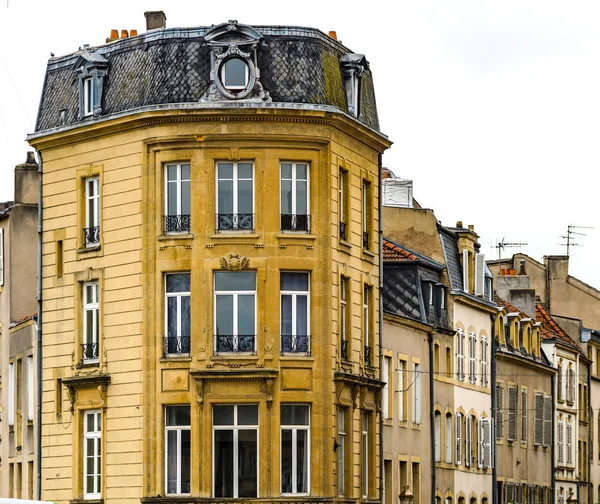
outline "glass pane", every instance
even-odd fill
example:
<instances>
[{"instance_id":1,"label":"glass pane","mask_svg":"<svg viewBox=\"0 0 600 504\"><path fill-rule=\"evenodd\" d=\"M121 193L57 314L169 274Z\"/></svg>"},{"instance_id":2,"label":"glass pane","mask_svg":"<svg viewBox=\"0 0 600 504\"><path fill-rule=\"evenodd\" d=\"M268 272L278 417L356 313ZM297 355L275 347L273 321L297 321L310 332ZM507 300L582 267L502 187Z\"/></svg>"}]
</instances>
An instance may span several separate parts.
<instances>
[{"instance_id":1,"label":"glass pane","mask_svg":"<svg viewBox=\"0 0 600 504\"><path fill-rule=\"evenodd\" d=\"M256 335L255 322L255 295L238 295L238 335Z\"/></svg>"},{"instance_id":2,"label":"glass pane","mask_svg":"<svg viewBox=\"0 0 600 504\"><path fill-rule=\"evenodd\" d=\"M233 295L220 295L216 297L216 331L218 335L233 335Z\"/></svg>"},{"instance_id":3,"label":"glass pane","mask_svg":"<svg viewBox=\"0 0 600 504\"><path fill-rule=\"evenodd\" d=\"M297 180L306 180L307 178L307 165L305 164L297 164L296 167L296 176Z\"/></svg>"},{"instance_id":4,"label":"glass pane","mask_svg":"<svg viewBox=\"0 0 600 504\"><path fill-rule=\"evenodd\" d=\"M292 184L290 180L281 180L281 214L292 214Z\"/></svg>"},{"instance_id":5,"label":"glass pane","mask_svg":"<svg viewBox=\"0 0 600 504\"><path fill-rule=\"evenodd\" d=\"M281 179L291 179L292 177L292 165L289 163L282 163L281 166Z\"/></svg>"},{"instance_id":6,"label":"glass pane","mask_svg":"<svg viewBox=\"0 0 600 504\"><path fill-rule=\"evenodd\" d=\"M93 285L89 284L90 285L86 285L86 298L85 303L88 304L93 304L94 302L94 290Z\"/></svg>"},{"instance_id":7,"label":"glass pane","mask_svg":"<svg viewBox=\"0 0 600 504\"><path fill-rule=\"evenodd\" d=\"M239 405L238 408L238 425L258 425L258 405Z\"/></svg>"},{"instance_id":8,"label":"glass pane","mask_svg":"<svg viewBox=\"0 0 600 504\"><path fill-rule=\"evenodd\" d=\"M250 181L253 177L253 164L251 163L239 163L238 166L238 179L250 179Z\"/></svg>"},{"instance_id":9,"label":"glass pane","mask_svg":"<svg viewBox=\"0 0 600 504\"><path fill-rule=\"evenodd\" d=\"M308 291L308 273L294 273L286 272L281 274L280 279L281 285L280 287L282 291Z\"/></svg>"},{"instance_id":10,"label":"glass pane","mask_svg":"<svg viewBox=\"0 0 600 504\"><path fill-rule=\"evenodd\" d=\"M167 469L166 467L167 475L167 493L177 493L177 431L167 431Z\"/></svg>"},{"instance_id":11,"label":"glass pane","mask_svg":"<svg viewBox=\"0 0 600 504\"><path fill-rule=\"evenodd\" d=\"M95 199L88 200L88 218L87 227L95 227L96 225L95 205L95 201Z\"/></svg>"},{"instance_id":12,"label":"glass pane","mask_svg":"<svg viewBox=\"0 0 600 504\"><path fill-rule=\"evenodd\" d=\"M181 196L182 200L181 207L181 215L190 215L190 180L182 182L181 187Z\"/></svg>"},{"instance_id":13,"label":"glass pane","mask_svg":"<svg viewBox=\"0 0 600 504\"><path fill-rule=\"evenodd\" d=\"M167 300L167 337L177 337L177 297L168 297Z\"/></svg>"},{"instance_id":14,"label":"glass pane","mask_svg":"<svg viewBox=\"0 0 600 504\"><path fill-rule=\"evenodd\" d=\"M251 271L247 272L215 272L215 290L218 291L256 291L256 273Z\"/></svg>"},{"instance_id":15,"label":"glass pane","mask_svg":"<svg viewBox=\"0 0 600 504\"><path fill-rule=\"evenodd\" d=\"M166 276L167 291L168 293L181 292L190 292L190 273L184 273L182 274L170 274Z\"/></svg>"},{"instance_id":16,"label":"glass pane","mask_svg":"<svg viewBox=\"0 0 600 504\"><path fill-rule=\"evenodd\" d=\"M213 470L214 480L214 495L216 498L229 497L233 497L233 482L234 474L233 469L234 465L233 454L233 430L216 430L214 433L214 466ZM215 407L215 417L216 415L216 409L221 407Z\"/></svg>"},{"instance_id":17,"label":"glass pane","mask_svg":"<svg viewBox=\"0 0 600 504\"><path fill-rule=\"evenodd\" d=\"M229 214L233 213L233 180L227 180L225 181L219 181L218 186L218 209L217 213L222 214Z\"/></svg>"},{"instance_id":18,"label":"glass pane","mask_svg":"<svg viewBox=\"0 0 600 504\"><path fill-rule=\"evenodd\" d=\"M85 343L90 344L95 342L94 324L94 320L95 310L89 309L85 311L86 317L86 336Z\"/></svg>"},{"instance_id":19,"label":"glass pane","mask_svg":"<svg viewBox=\"0 0 600 504\"><path fill-rule=\"evenodd\" d=\"M300 215L307 215L307 182L302 181L298 181L296 185L296 213Z\"/></svg>"},{"instance_id":20,"label":"glass pane","mask_svg":"<svg viewBox=\"0 0 600 504\"><path fill-rule=\"evenodd\" d=\"M95 479L93 475L88 475L86 479L87 485L87 492L89 493L93 493L95 492L94 485L94 479Z\"/></svg>"},{"instance_id":21,"label":"glass pane","mask_svg":"<svg viewBox=\"0 0 600 504\"><path fill-rule=\"evenodd\" d=\"M190 493L191 471L191 434L189 430L186 430L181 432L181 481L181 493Z\"/></svg>"},{"instance_id":22,"label":"glass pane","mask_svg":"<svg viewBox=\"0 0 600 504\"><path fill-rule=\"evenodd\" d=\"M95 430L95 414L86 414L85 416L86 422L86 426L85 428L86 432L94 432Z\"/></svg>"},{"instance_id":23,"label":"glass pane","mask_svg":"<svg viewBox=\"0 0 600 504\"><path fill-rule=\"evenodd\" d=\"M190 406L170 406L166 408L166 426L190 426Z\"/></svg>"},{"instance_id":24,"label":"glass pane","mask_svg":"<svg viewBox=\"0 0 600 504\"><path fill-rule=\"evenodd\" d=\"M177 165L168 165L167 168L167 180L170 181L176 181L177 179Z\"/></svg>"},{"instance_id":25,"label":"glass pane","mask_svg":"<svg viewBox=\"0 0 600 504\"><path fill-rule=\"evenodd\" d=\"M292 480L292 473L293 469L292 462L293 457L292 448L292 435L293 433L291 429L282 430L281 439L282 446L281 447L281 493L293 493Z\"/></svg>"},{"instance_id":26,"label":"glass pane","mask_svg":"<svg viewBox=\"0 0 600 504\"><path fill-rule=\"evenodd\" d=\"M239 180L238 183L238 213L253 213L253 184L252 180Z\"/></svg>"},{"instance_id":27,"label":"glass pane","mask_svg":"<svg viewBox=\"0 0 600 504\"><path fill-rule=\"evenodd\" d=\"M182 296L181 301L181 329L180 336L188 338L191 336L190 308L190 296ZM186 344L182 346L188 347L186 339Z\"/></svg>"},{"instance_id":28,"label":"glass pane","mask_svg":"<svg viewBox=\"0 0 600 504\"><path fill-rule=\"evenodd\" d=\"M296 493L307 493L308 475L308 431L304 430L297 430L297 445L296 443L297 450L296 455L297 459L296 472L296 480L297 484Z\"/></svg>"},{"instance_id":29,"label":"glass pane","mask_svg":"<svg viewBox=\"0 0 600 504\"><path fill-rule=\"evenodd\" d=\"M168 182L167 187L168 195L167 193L168 200L167 209L168 215L177 215L178 213L177 186L177 182Z\"/></svg>"},{"instance_id":30,"label":"glass pane","mask_svg":"<svg viewBox=\"0 0 600 504\"><path fill-rule=\"evenodd\" d=\"M216 406L216 404L213 408L213 425L234 425L234 406L229 405L221 406Z\"/></svg>"},{"instance_id":31,"label":"glass pane","mask_svg":"<svg viewBox=\"0 0 600 504\"><path fill-rule=\"evenodd\" d=\"M281 335L292 335L292 295L281 295Z\"/></svg>"},{"instance_id":32,"label":"glass pane","mask_svg":"<svg viewBox=\"0 0 600 504\"><path fill-rule=\"evenodd\" d=\"M190 179L190 165L188 164L183 164L181 165L182 177L182 181L189 181Z\"/></svg>"},{"instance_id":33,"label":"glass pane","mask_svg":"<svg viewBox=\"0 0 600 504\"><path fill-rule=\"evenodd\" d=\"M219 163L218 166L218 177L219 181L223 180L224 179L233 179L233 164L231 163Z\"/></svg>"},{"instance_id":34,"label":"glass pane","mask_svg":"<svg viewBox=\"0 0 600 504\"><path fill-rule=\"evenodd\" d=\"M308 426L309 418L309 407L306 405L281 405L281 425L295 425Z\"/></svg>"},{"instance_id":35,"label":"glass pane","mask_svg":"<svg viewBox=\"0 0 600 504\"><path fill-rule=\"evenodd\" d=\"M257 471L258 467L257 452L257 430L240 430L238 434L238 497L257 497Z\"/></svg>"},{"instance_id":36,"label":"glass pane","mask_svg":"<svg viewBox=\"0 0 600 504\"><path fill-rule=\"evenodd\" d=\"M296 307L297 312L296 315L296 335L308 335L308 296L298 295L296 299L297 306Z\"/></svg>"},{"instance_id":37,"label":"glass pane","mask_svg":"<svg viewBox=\"0 0 600 504\"><path fill-rule=\"evenodd\" d=\"M246 81L247 65L241 58L232 58L224 63L224 83L225 87L246 87Z\"/></svg>"}]
</instances>

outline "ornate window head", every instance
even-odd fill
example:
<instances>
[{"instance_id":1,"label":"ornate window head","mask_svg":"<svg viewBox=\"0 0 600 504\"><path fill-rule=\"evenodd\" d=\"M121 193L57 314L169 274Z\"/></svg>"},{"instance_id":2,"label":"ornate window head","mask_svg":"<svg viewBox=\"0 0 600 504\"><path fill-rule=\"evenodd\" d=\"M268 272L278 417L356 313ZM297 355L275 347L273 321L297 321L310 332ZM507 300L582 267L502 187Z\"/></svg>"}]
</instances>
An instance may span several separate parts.
<instances>
[{"instance_id":1,"label":"ornate window head","mask_svg":"<svg viewBox=\"0 0 600 504\"><path fill-rule=\"evenodd\" d=\"M342 70L345 84L349 112L358 118L360 114L361 79L363 72L369 69L369 64L364 55L350 53L342 56L341 61Z\"/></svg>"},{"instance_id":2,"label":"ornate window head","mask_svg":"<svg viewBox=\"0 0 600 504\"><path fill-rule=\"evenodd\" d=\"M205 43L211 48L211 70L210 75L211 85L201 100L206 101L241 100L257 100L270 101L269 93L265 92L260 81L260 71L257 66L257 51L262 35L251 27L238 24L235 19L212 28L205 36Z\"/></svg>"},{"instance_id":3,"label":"ornate window head","mask_svg":"<svg viewBox=\"0 0 600 504\"><path fill-rule=\"evenodd\" d=\"M79 56L73 66L78 79L79 99L79 110L78 119L80 120L86 117L96 117L102 114L101 100L102 102L103 84L104 78L107 74L108 61L102 56L94 52L83 51Z\"/></svg>"}]
</instances>

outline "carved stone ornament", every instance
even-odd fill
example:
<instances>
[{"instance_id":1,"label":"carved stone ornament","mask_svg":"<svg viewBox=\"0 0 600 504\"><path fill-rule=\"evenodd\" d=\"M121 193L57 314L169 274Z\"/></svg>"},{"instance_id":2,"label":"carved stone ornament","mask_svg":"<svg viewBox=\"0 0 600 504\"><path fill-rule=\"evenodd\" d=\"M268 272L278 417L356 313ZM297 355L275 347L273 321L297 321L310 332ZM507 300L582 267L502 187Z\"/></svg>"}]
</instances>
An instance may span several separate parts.
<instances>
[{"instance_id":1,"label":"carved stone ornament","mask_svg":"<svg viewBox=\"0 0 600 504\"><path fill-rule=\"evenodd\" d=\"M360 387L358 384L354 384L351 391L352 397L353 407L355 410L358 406L358 398L360 391Z\"/></svg>"},{"instance_id":2,"label":"carved stone ornament","mask_svg":"<svg viewBox=\"0 0 600 504\"><path fill-rule=\"evenodd\" d=\"M360 388L360 405L361 409L364 409L365 405L365 400L368 392L368 388L365 386L364 386Z\"/></svg>"},{"instance_id":3,"label":"carved stone ornament","mask_svg":"<svg viewBox=\"0 0 600 504\"><path fill-rule=\"evenodd\" d=\"M231 271L238 271L249 268L250 261L248 257L241 256L238 254L228 254L230 255L220 258L221 269L225 269Z\"/></svg>"}]
</instances>

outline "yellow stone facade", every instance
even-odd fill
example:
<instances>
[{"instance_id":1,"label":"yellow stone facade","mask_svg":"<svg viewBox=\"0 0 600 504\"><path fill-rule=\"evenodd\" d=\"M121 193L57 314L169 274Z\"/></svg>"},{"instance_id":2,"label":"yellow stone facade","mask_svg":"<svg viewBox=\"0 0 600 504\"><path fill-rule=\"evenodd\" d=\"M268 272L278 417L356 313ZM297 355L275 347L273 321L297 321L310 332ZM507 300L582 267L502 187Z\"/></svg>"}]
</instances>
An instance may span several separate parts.
<instances>
[{"instance_id":1,"label":"yellow stone facade","mask_svg":"<svg viewBox=\"0 0 600 504\"><path fill-rule=\"evenodd\" d=\"M286 496L285 500L302 501L322 497L330 501L365 501L379 499L379 254L379 154L390 145L386 138L344 114L302 110L230 110L159 111L134 114L38 136L29 141L43 156L43 312L42 499L64 503L83 498L84 420L85 412L98 411L101 460L98 497L106 503L171 502L165 495L165 406L190 405L191 418L191 498L213 498L213 406L218 405L258 404L258 498L250 500L281 501L280 405L308 404L310 413L309 495ZM214 272L240 270L256 272L256 345L254 353L224 354L215 351ZM216 162L252 161L254 168L254 231L216 232ZM282 354L280 339L280 274L284 270L310 273L310 354ZM189 355L165 356L165 273L190 272L191 326ZM306 162L309 166L310 232L282 232L279 218L280 162ZM164 234L165 164L178 162L191 165L190 233ZM98 362L86 362L81 345L84 337L84 287L91 282L98 286ZM85 247L86 179L99 178L99 240L97 246ZM338 409L345 411L345 489L338 488ZM340 278L346 281L346 333L350 339L343 360L340 344ZM339 205L341 173L347 201ZM368 432L368 454L364 457L362 431ZM345 240L340 239L339 221L346 223ZM365 362L365 346L371 347L371 365ZM363 231L370 233L363 245ZM365 494L365 462L368 480Z\"/></svg>"}]
</instances>

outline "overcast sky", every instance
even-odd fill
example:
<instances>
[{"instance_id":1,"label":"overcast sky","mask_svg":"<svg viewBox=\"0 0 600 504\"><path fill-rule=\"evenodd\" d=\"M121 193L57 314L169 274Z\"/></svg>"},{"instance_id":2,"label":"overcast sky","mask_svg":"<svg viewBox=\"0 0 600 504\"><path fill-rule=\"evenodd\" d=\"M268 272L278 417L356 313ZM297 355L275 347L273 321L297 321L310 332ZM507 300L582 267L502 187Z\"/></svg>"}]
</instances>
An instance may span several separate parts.
<instances>
[{"instance_id":1,"label":"overcast sky","mask_svg":"<svg viewBox=\"0 0 600 504\"><path fill-rule=\"evenodd\" d=\"M324 31L336 30L340 40L354 52L365 54L371 63L382 131L395 143L384 156L384 164L400 176L414 180L415 196L421 205L433 208L444 225L454 225L458 219L475 226L487 257L498 258L493 245L504 238L506 242L527 242L525 247L505 250L505 257L520 250L541 261L544 255L565 253L560 244L569 224L597 228L575 230L588 234L575 240L584 246L571 249L570 274L600 288L600 269L594 253L600 246L597 169L600 164L600 2L501 1L371 1L230 2L106 0L92 4L62 0L0 0L0 201L13 199L13 166L24 161L27 145L24 138L34 127L46 64L51 52L57 56L74 52L84 44L97 45L104 42L112 28L145 31L144 10L165 10L168 27L206 26L234 19L245 24L307 25Z\"/></svg>"}]
</instances>

